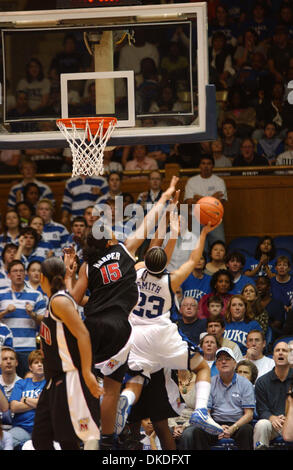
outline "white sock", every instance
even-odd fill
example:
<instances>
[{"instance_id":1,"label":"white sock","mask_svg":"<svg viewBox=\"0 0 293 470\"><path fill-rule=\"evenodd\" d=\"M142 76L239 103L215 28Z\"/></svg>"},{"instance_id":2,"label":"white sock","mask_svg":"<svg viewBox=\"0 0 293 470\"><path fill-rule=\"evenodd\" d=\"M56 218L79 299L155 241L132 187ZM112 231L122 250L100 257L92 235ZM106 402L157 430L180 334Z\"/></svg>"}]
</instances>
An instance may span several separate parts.
<instances>
[{"instance_id":1,"label":"white sock","mask_svg":"<svg viewBox=\"0 0 293 470\"><path fill-rule=\"evenodd\" d=\"M128 399L129 405L133 405L134 401L135 403L136 397L135 393L128 389L126 389L122 391L121 396L126 396Z\"/></svg>"},{"instance_id":2,"label":"white sock","mask_svg":"<svg viewBox=\"0 0 293 470\"><path fill-rule=\"evenodd\" d=\"M211 387L211 383L204 381L200 381L195 383L195 388L196 398L195 409L200 408L207 408L208 401Z\"/></svg>"}]
</instances>

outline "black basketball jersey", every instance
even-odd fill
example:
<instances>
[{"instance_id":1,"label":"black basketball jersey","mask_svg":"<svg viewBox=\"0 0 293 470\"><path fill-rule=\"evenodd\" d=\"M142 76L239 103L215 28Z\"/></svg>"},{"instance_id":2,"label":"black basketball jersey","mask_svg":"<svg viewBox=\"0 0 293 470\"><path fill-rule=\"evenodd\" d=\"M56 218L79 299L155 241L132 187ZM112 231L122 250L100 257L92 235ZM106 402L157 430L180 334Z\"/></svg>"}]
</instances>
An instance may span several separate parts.
<instances>
[{"instance_id":1,"label":"black basketball jersey","mask_svg":"<svg viewBox=\"0 0 293 470\"><path fill-rule=\"evenodd\" d=\"M123 244L119 243L109 247L103 256L92 264L88 264L88 286L90 293L89 299L84 310L86 316L94 315L98 315L108 311L124 313L128 317L132 309L136 304L138 300L138 288L136 282L136 271L134 267L136 262L135 257L134 259Z\"/></svg>"},{"instance_id":2,"label":"black basketball jersey","mask_svg":"<svg viewBox=\"0 0 293 470\"><path fill-rule=\"evenodd\" d=\"M55 317L51 307L52 300L57 296L65 296L71 300L75 309L77 310L77 305L72 297L66 291L62 290L54 294L50 299L48 308L40 326L40 333L42 348L44 355L44 371L46 380L59 375L63 372L68 372L68 371L81 368L80 357L77 340L59 318Z\"/></svg>"}]
</instances>

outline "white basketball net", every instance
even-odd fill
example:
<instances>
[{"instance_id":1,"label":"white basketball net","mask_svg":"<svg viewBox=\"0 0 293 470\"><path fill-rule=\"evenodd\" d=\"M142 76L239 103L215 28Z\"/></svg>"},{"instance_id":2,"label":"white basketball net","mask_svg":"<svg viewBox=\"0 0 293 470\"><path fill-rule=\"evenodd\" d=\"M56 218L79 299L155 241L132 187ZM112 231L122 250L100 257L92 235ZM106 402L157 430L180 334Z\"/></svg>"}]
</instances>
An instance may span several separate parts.
<instances>
[{"instance_id":1,"label":"white basketball net","mask_svg":"<svg viewBox=\"0 0 293 470\"><path fill-rule=\"evenodd\" d=\"M104 173L103 158L105 147L115 127L116 121L114 120L109 122L108 127L104 133L104 121L101 119L98 129L95 133L92 133L89 122L87 121L84 129L82 128L77 128L75 123L71 121L71 127L67 127L62 121L57 121L57 125L69 143L72 155L72 177L83 175L91 176L96 175L101 175Z\"/></svg>"}]
</instances>

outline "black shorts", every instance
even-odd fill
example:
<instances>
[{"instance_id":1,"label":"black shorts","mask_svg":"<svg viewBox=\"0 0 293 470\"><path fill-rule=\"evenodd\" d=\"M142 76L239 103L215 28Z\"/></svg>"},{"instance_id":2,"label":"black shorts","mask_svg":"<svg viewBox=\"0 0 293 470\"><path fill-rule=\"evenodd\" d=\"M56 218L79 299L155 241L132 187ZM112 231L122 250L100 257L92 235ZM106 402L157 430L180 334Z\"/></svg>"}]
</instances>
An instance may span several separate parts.
<instances>
[{"instance_id":1,"label":"black shorts","mask_svg":"<svg viewBox=\"0 0 293 470\"><path fill-rule=\"evenodd\" d=\"M129 423L134 423L142 420L143 419L150 418L153 423L172 417L178 416L178 414L172 407L170 403L165 381L164 369L162 369L151 375L151 380L144 387L138 402L132 407L131 412L128 418Z\"/></svg>"},{"instance_id":2,"label":"black shorts","mask_svg":"<svg viewBox=\"0 0 293 470\"><path fill-rule=\"evenodd\" d=\"M94 363L99 363L109 359L120 351L126 345L131 333L131 326L125 314L126 313L109 311L101 314L87 316L85 320L85 324L90 334L92 346Z\"/></svg>"},{"instance_id":3,"label":"black shorts","mask_svg":"<svg viewBox=\"0 0 293 470\"><path fill-rule=\"evenodd\" d=\"M99 440L100 409L99 400L92 395L84 382L82 375L77 371L68 372L54 378L46 384L40 395L38 404L36 411L32 436L33 444L36 450L44 448L45 443L56 441L60 442L64 441L73 442L78 440L85 441L93 437ZM68 395L73 392L68 400Z\"/></svg>"}]
</instances>

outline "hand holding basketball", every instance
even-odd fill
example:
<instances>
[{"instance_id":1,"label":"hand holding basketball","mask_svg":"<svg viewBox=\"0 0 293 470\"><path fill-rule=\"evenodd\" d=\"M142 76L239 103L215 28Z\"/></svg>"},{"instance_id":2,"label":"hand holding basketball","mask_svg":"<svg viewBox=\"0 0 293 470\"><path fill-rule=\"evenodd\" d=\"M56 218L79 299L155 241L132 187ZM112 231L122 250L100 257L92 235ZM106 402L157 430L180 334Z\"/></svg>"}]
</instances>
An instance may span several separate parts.
<instances>
[{"instance_id":1,"label":"hand holding basketball","mask_svg":"<svg viewBox=\"0 0 293 470\"><path fill-rule=\"evenodd\" d=\"M219 200L214 197L210 196L200 198L195 206L194 215L201 225L207 225L210 221L210 223L213 228L220 223L223 217L224 211L223 205Z\"/></svg>"}]
</instances>

